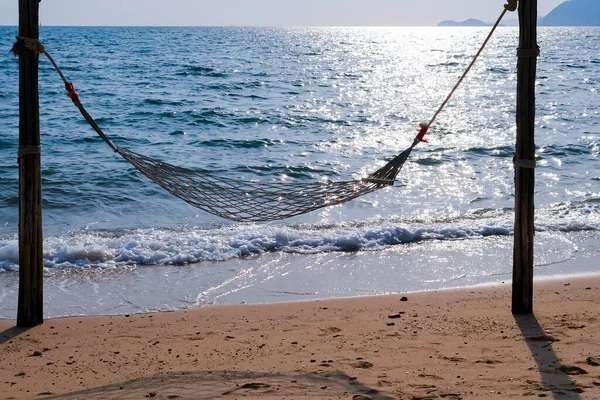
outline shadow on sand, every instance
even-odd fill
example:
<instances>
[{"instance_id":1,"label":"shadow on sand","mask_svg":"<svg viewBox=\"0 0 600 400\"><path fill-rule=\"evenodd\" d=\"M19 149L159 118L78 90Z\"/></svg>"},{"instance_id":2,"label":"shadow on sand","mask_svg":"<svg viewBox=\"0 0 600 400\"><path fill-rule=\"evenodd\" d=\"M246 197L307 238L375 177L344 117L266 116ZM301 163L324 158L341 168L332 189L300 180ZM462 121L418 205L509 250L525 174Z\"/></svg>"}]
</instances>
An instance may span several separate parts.
<instances>
[{"instance_id":1,"label":"shadow on sand","mask_svg":"<svg viewBox=\"0 0 600 400\"><path fill-rule=\"evenodd\" d=\"M578 375L586 372L578 367L562 365L552 346L556 339L546 334L534 314L529 315L514 315L515 320L522 334L537 365L541 378L541 385L537 389L543 392L551 392L547 394L552 396L556 399L571 399L576 400L582 398L579 394L585 391L577 385L570 375Z\"/></svg>"},{"instance_id":2,"label":"shadow on sand","mask_svg":"<svg viewBox=\"0 0 600 400\"><path fill-rule=\"evenodd\" d=\"M344 398L386 400L394 399L362 384L357 379L338 371L329 373L288 375L254 372L207 371L205 372L190 372L176 373L172 372L134 380L71 393L49 398L56 399L136 399L144 398L165 399L230 399L246 397L289 398Z\"/></svg>"},{"instance_id":3,"label":"shadow on sand","mask_svg":"<svg viewBox=\"0 0 600 400\"><path fill-rule=\"evenodd\" d=\"M0 332L0 344L3 344L17 337L30 329L32 329L28 327L24 328L14 326L2 332Z\"/></svg>"}]
</instances>

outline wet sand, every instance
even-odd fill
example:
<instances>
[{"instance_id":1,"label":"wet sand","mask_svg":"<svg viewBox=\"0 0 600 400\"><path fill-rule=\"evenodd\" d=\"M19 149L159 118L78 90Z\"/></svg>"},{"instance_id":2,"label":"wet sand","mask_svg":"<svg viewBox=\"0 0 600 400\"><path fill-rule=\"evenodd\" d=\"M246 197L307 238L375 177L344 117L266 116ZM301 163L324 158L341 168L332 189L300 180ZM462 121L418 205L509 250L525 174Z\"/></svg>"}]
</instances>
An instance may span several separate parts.
<instances>
[{"instance_id":1,"label":"wet sand","mask_svg":"<svg viewBox=\"0 0 600 400\"><path fill-rule=\"evenodd\" d=\"M535 281L534 315L514 317L510 311L510 286L506 285L383 296L259 305L220 305L172 312L96 317L72 317L46 320L43 325L27 330L14 329L14 320L0 320L0 397L8 399L44 398L73 399L230 399L243 398L280 399L408 399L533 398L600 399L600 277L596 276Z\"/></svg>"}]
</instances>

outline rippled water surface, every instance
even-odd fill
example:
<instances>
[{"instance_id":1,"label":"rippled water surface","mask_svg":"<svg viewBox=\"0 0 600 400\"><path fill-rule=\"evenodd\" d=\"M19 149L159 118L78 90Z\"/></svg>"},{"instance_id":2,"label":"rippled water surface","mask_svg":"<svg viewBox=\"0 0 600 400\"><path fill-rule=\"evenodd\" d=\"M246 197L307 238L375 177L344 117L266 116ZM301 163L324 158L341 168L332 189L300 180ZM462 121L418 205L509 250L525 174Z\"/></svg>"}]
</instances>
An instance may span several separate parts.
<instances>
[{"instance_id":1,"label":"rippled water surface","mask_svg":"<svg viewBox=\"0 0 600 400\"><path fill-rule=\"evenodd\" d=\"M488 32L485 28L81 28L42 27L41 39L78 91L85 106L116 144L177 165L227 177L273 181L344 180L366 176L412 142L420 121L428 121L470 61ZM500 28L466 80L431 129L430 143L417 146L394 186L342 205L267 225L234 224L195 209L157 187L112 152L91 130L65 95L61 82L48 61L40 58L40 83L45 245L45 265L49 275L83 270L128 269L151 265L174 266L243 258L268 252L315 254L342 252L379 251L426 240L441 241L511 235L514 202L512 158L514 154L517 28ZM536 135L536 226L538 231L560 236L569 232L596 231L600 228L600 187L599 136L600 28L540 28L538 37L542 53L538 63ZM0 27L0 95L0 258L0 270L9 274L18 268L17 231L18 62L8 53L17 28Z\"/></svg>"}]
</instances>

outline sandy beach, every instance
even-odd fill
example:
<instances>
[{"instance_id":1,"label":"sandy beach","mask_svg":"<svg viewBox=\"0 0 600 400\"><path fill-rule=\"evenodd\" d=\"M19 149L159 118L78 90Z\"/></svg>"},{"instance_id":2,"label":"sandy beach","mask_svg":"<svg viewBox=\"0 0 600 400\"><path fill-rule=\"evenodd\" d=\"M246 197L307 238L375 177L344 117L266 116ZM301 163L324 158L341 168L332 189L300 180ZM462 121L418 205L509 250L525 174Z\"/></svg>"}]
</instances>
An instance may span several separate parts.
<instances>
[{"instance_id":1,"label":"sandy beach","mask_svg":"<svg viewBox=\"0 0 600 400\"><path fill-rule=\"evenodd\" d=\"M173 312L97 317L72 317L46 320L43 325L27 330L16 329L12 320L0 320L0 397L7 399L47 398L70 399L232 399L243 398L280 399L424 399L517 398L600 399L600 276L540 280L535 283L535 315L514 317L510 311L510 286L506 285L383 296L260 305L219 305Z\"/></svg>"}]
</instances>

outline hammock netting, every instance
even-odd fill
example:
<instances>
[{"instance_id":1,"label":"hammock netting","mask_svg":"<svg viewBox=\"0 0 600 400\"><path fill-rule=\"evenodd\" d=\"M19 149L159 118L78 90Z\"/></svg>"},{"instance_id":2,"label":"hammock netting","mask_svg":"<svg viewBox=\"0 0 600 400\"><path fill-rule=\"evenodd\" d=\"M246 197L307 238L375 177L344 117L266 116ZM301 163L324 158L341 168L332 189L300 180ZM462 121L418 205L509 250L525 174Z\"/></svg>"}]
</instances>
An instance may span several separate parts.
<instances>
[{"instance_id":1,"label":"hammock netting","mask_svg":"<svg viewBox=\"0 0 600 400\"><path fill-rule=\"evenodd\" d=\"M387 186L391 186L410 153L413 147L410 147L366 178L360 180L313 182L309 183L297 182L267 182L235 180L169 164L137 153L125 148L116 148L115 151L142 173L172 194L180 198L193 206L213 214L230 220L242 222L257 222L278 220L310 212L325 207L343 203Z\"/></svg>"}]
</instances>

